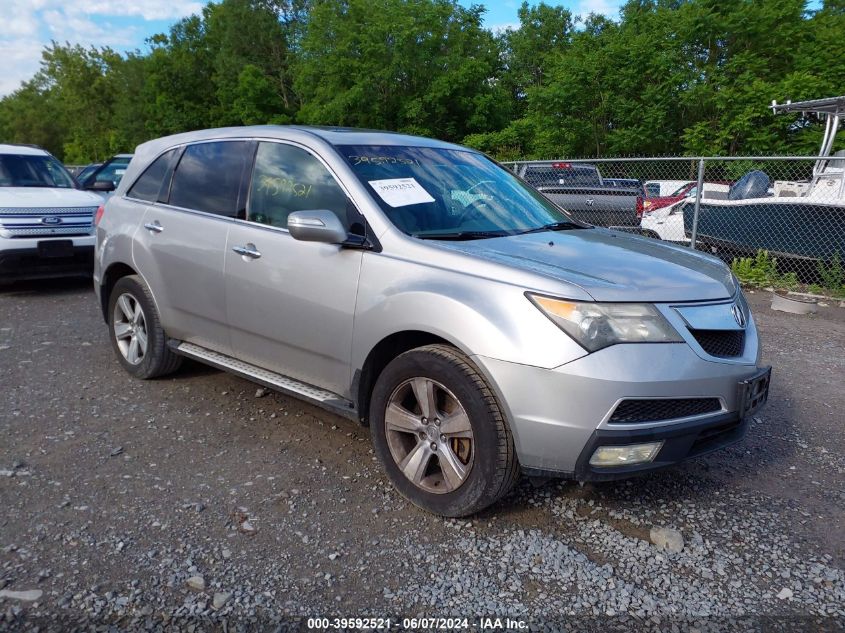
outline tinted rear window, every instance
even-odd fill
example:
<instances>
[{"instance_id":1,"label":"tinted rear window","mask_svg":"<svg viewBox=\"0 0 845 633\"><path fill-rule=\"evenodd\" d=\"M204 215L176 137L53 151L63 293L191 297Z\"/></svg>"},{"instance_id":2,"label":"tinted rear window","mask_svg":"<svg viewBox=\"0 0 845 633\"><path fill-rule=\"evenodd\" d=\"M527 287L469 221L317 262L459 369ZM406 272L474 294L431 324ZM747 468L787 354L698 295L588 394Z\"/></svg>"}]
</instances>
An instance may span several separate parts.
<instances>
[{"instance_id":1,"label":"tinted rear window","mask_svg":"<svg viewBox=\"0 0 845 633\"><path fill-rule=\"evenodd\" d=\"M190 145L185 149L174 174L169 201L171 205L229 217L242 217L242 205L238 200L245 170L251 163L254 145L245 141L221 141Z\"/></svg>"},{"instance_id":2,"label":"tinted rear window","mask_svg":"<svg viewBox=\"0 0 845 633\"><path fill-rule=\"evenodd\" d=\"M529 165L525 170L524 179L535 187L564 186L598 187L602 184L597 171L591 167L554 167L550 165Z\"/></svg>"},{"instance_id":3,"label":"tinted rear window","mask_svg":"<svg viewBox=\"0 0 845 633\"><path fill-rule=\"evenodd\" d=\"M127 194L129 197L151 202L157 201L162 188L164 178L169 172L169 167L171 159L178 150L174 149L167 152L156 159L145 171L130 189Z\"/></svg>"}]
</instances>

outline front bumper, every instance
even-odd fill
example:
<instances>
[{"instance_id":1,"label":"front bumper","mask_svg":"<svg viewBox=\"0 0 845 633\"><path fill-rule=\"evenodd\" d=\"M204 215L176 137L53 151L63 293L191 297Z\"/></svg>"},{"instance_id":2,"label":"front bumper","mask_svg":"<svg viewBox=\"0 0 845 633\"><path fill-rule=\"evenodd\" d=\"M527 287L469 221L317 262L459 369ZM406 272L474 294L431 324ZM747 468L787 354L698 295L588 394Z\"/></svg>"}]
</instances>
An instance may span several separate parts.
<instances>
[{"instance_id":1,"label":"front bumper","mask_svg":"<svg viewBox=\"0 0 845 633\"><path fill-rule=\"evenodd\" d=\"M660 344L615 345L553 369L546 369L475 356L475 360L496 391L509 419L521 465L530 474L590 480L614 479L670 465L687 458L703 454L739 440L746 430L740 390L740 383L761 374L754 361L729 363L706 361L687 344ZM624 399L669 399L718 398L718 410L699 415L653 422L615 423L609 420L616 406ZM645 464L597 468L588 463L597 446L632 444L662 440L664 444L654 461Z\"/></svg>"},{"instance_id":2,"label":"front bumper","mask_svg":"<svg viewBox=\"0 0 845 633\"><path fill-rule=\"evenodd\" d=\"M51 278L69 276L90 276L93 270L94 256L94 235L61 238L25 239L18 238L10 239L6 238L0 239L0 280L5 282L18 280Z\"/></svg>"}]
</instances>

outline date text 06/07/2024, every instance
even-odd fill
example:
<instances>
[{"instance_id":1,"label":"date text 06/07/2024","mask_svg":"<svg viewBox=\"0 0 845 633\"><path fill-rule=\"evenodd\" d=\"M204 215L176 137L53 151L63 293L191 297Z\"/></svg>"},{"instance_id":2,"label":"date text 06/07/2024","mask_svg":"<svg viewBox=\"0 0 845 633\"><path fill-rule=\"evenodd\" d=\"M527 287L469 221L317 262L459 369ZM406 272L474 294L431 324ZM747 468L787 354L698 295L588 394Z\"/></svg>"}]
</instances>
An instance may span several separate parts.
<instances>
[{"instance_id":1,"label":"date text 06/07/2024","mask_svg":"<svg viewBox=\"0 0 845 633\"><path fill-rule=\"evenodd\" d=\"M307 619L307 629L312 630L352 630L356 629L379 630L464 630L468 629L477 630L528 630L528 624L525 620L508 618L488 617L482 617L475 620L457 617L424 617L398 618L361 617L337 618L324 618L316 617Z\"/></svg>"}]
</instances>

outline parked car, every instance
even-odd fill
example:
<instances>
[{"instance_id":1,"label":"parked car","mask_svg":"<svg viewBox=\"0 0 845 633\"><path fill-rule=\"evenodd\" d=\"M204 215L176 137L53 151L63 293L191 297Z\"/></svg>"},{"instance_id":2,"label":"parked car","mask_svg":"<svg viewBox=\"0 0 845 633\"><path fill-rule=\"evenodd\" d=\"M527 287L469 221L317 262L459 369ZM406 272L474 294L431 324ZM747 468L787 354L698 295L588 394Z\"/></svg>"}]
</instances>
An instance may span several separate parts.
<instances>
[{"instance_id":1,"label":"parked car","mask_svg":"<svg viewBox=\"0 0 845 633\"><path fill-rule=\"evenodd\" d=\"M639 226L643 202L643 191L641 186L622 187L605 183L597 167L593 164L552 161L550 162L536 162L521 164L517 169L518 175L574 218L599 226L618 228L629 230Z\"/></svg>"},{"instance_id":2,"label":"parked car","mask_svg":"<svg viewBox=\"0 0 845 633\"><path fill-rule=\"evenodd\" d=\"M120 182L132 158L132 154L117 154L95 168L83 177L78 177L77 179L83 189L96 191L107 197L115 189Z\"/></svg>"},{"instance_id":3,"label":"parked car","mask_svg":"<svg viewBox=\"0 0 845 633\"><path fill-rule=\"evenodd\" d=\"M643 183L648 197L653 198L671 195L675 191L680 187L689 183L689 180L650 180Z\"/></svg>"},{"instance_id":4,"label":"parked car","mask_svg":"<svg viewBox=\"0 0 845 633\"><path fill-rule=\"evenodd\" d=\"M510 172L474 150L429 139L388 133L332 128L262 126L199 131L159 139L140 145L122 181L97 217L95 287L117 360L132 377L147 379L175 372L182 357L194 358L370 425L375 452L396 488L415 505L446 516L474 514L506 494L521 473L589 480L613 479L664 467L737 441L745 432L747 417L766 401L770 368L759 366L760 348L754 320L737 283L724 263L706 254L587 225L570 217Z\"/></svg>"},{"instance_id":5,"label":"parked car","mask_svg":"<svg viewBox=\"0 0 845 633\"><path fill-rule=\"evenodd\" d=\"M614 187L625 188L629 188L641 190L644 195L646 193L642 182L638 179L626 178L602 178L602 182L606 185Z\"/></svg>"},{"instance_id":6,"label":"parked car","mask_svg":"<svg viewBox=\"0 0 845 633\"><path fill-rule=\"evenodd\" d=\"M100 200L99 196L78 190L73 179L59 160L41 148L25 145L0 144L0 283L21 279L43 278L71 275L90 275L93 267L94 239L92 220Z\"/></svg>"},{"instance_id":7,"label":"parked car","mask_svg":"<svg viewBox=\"0 0 845 633\"><path fill-rule=\"evenodd\" d=\"M693 203L697 190L696 183L691 183L691 188L685 188L687 195L667 205L653 206L649 205L650 200L646 200L641 222L641 228L644 235L678 243L689 243L690 239L685 230L683 208ZM707 182L703 184L702 200L726 199L731 185L721 182Z\"/></svg>"},{"instance_id":8,"label":"parked car","mask_svg":"<svg viewBox=\"0 0 845 633\"><path fill-rule=\"evenodd\" d=\"M665 196L650 197L644 201L643 211L653 211L670 206L687 198L695 198L697 194L697 182L688 182L681 186L670 194ZM708 181L703 184L704 194L702 195L707 196L710 192L710 197L719 198L721 192L727 197L727 192L731 185L731 181Z\"/></svg>"}]
</instances>

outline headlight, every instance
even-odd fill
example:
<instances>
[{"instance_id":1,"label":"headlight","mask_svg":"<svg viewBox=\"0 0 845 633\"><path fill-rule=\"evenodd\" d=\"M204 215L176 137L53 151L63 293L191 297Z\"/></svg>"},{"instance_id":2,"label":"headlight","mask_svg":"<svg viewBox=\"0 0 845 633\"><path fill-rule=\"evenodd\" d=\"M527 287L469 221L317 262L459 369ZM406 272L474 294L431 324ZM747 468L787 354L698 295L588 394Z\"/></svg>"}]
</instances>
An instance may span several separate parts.
<instances>
[{"instance_id":1,"label":"headlight","mask_svg":"<svg viewBox=\"0 0 845 633\"><path fill-rule=\"evenodd\" d=\"M682 342L682 338L657 309L652 304L575 302L528 294L529 299L557 325L588 351L593 352L616 343L673 342Z\"/></svg>"}]
</instances>

